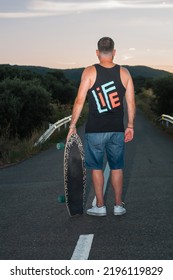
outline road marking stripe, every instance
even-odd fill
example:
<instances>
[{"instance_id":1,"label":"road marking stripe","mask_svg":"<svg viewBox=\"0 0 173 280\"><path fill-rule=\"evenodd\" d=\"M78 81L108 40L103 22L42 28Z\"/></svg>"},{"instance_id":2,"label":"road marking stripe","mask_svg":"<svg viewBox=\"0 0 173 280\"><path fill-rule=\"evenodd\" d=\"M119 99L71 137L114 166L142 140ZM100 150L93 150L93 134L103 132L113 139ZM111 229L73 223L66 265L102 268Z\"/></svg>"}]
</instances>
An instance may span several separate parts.
<instances>
[{"instance_id":1,"label":"road marking stripe","mask_svg":"<svg viewBox=\"0 0 173 280\"><path fill-rule=\"evenodd\" d=\"M110 173L110 169L108 164L107 162L104 172L104 184L103 189L103 193L104 195L107 187L107 183L109 178ZM96 206L96 196L95 196L92 203L92 206Z\"/></svg>"},{"instance_id":2,"label":"road marking stripe","mask_svg":"<svg viewBox=\"0 0 173 280\"><path fill-rule=\"evenodd\" d=\"M71 258L71 260L86 260L88 259L91 248L92 242L93 242L94 234L89 234L87 235L80 235L80 236L76 245L75 249Z\"/></svg>"}]
</instances>

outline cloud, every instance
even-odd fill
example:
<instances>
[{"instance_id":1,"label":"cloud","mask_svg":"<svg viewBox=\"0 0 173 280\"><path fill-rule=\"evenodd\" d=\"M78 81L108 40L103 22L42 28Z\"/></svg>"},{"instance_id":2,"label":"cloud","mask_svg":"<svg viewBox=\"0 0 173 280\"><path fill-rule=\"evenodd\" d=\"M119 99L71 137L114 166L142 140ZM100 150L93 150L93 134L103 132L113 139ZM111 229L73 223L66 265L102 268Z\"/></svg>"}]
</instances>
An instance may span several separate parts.
<instances>
[{"instance_id":1,"label":"cloud","mask_svg":"<svg viewBox=\"0 0 173 280\"><path fill-rule=\"evenodd\" d=\"M171 3L162 2L150 1L115 1L111 0L103 1L95 1L89 2L85 1L79 2L76 1L72 2L58 2L38 0L34 0L31 6L32 9L42 11L52 11L60 13L63 12L89 11L110 9L123 8L139 8L137 9L146 8L173 8L173 4Z\"/></svg>"},{"instance_id":2,"label":"cloud","mask_svg":"<svg viewBox=\"0 0 173 280\"><path fill-rule=\"evenodd\" d=\"M129 59L133 58L133 56L127 55L123 55L122 60L125 61L129 60Z\"/></svg>"},{"instance_id":3,"label":"cloud","mask_svg":"<svg viewBox=\"0 0 173 280\"><path fill-rule=\"evenodd\" d=\"M76 65L76 62L63 62L59 61L56 63L63 65Z\"/></svg>"},{"instance_id":4,"label":"cloud","mask_svg":"<svg viewBox=\"0 0 173 280\"><path fill-rule=\"evenodd\" d=\"M132 47L128 49L130 50L128 51L136 51L136 48Z\"/></svg>"},{"instance_id":5,"label":"cloud","mask_svg":"<svg viewBox=\"0 0 173 280\"><path fill-rule=\"evenodd\" d=\"M36 17L55 16L67 14L79 13L95 11L103 10L124 9L158 9L173 8L173 4L169 1L158 2L157 0L149 1L139 1L141 0L131 1L127 0L121 1L108 0L94 1L65 1L56 2L52 0L51 1L47 0L46 1L42 0L32 0L24 12L8 12L0 13L0 18L29 18Z\"/></svg>"},{"instance_id":6,"label":"cloud","mask_svg":"<svg viewBox=\"0 0 173 280\"><path fill-rule=\"evenodd\" d=\"M76 1L72 2L56 2L50 1L36 0L30 5L31 9L39 11L52 11L59 14L60 13L68 13L82 11L80 12L90 11L101 10L124 7L127 5L121 3L120 1L110 1L112 0L104 1L95 1L89 2L85 1L79 2Z\"/></svg>"},{"instance_id":7,"label":"cloud","mask_svg":"<svg viewBox=\"0 0 173 280\"><path fill-rule=\"evenodd\" d=\"M45 12L46 13L41 12L43 13L35 12L7 12L3 13L0 13L0 18L8 19L13 18L13 19L18 18L27 18L42 17L49 16L53 15L53 13L49 13Z\"/></svg>"}]
</instances>

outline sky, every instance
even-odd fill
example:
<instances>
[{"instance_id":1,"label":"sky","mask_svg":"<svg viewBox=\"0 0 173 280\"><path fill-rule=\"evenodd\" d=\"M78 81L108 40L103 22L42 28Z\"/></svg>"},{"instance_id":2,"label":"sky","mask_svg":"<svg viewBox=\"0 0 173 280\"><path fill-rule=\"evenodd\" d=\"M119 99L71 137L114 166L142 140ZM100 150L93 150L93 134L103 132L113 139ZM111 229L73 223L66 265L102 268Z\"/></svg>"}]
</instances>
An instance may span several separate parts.
<instances>
[{"instance_id":1,"label":"sky","mask_svg":"<svg viewBox=\"0 0 173 280\"><path fill-rule=\"evenodd\" d=\"M117 1L109 0L83 0L24 0L0 0L0 64L46 66L46 67L62 69L84 67L98 62L95 51L97 48L97 42L101 37L108 36L115 41L116 55L114 62L123 65L143 65L152 67L158 69L164 69L173 72L173 1L148 0L144 1L140 0L136 0L132 1L128 0Z\"/></svg>"}]
</instances>

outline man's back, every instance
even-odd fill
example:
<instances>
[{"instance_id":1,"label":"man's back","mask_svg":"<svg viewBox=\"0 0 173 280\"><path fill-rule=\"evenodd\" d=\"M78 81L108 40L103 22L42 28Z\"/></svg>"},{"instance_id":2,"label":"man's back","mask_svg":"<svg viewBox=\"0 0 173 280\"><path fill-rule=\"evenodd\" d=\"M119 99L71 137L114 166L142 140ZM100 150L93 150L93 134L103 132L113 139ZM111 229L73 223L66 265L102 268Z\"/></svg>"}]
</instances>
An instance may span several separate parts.
<instances>
[{"instance_id":1,"label":"man's back","mask_svg":"<svg viewBox=\"0 0 173 280\"><path fill-rule=\"evenodd\" d=\"M95 69L95 74L92 68L94 78L92 82L92 87L88 90L89 111L88 122L87 120L86 131L87 133L100 132L124 132L123 119L123 101L126 89L122 83L120 75L120 66L116 64L112 64L111 67L105 67L100 64L96 64L93 66Z\"/></svg>"}]
</instances>

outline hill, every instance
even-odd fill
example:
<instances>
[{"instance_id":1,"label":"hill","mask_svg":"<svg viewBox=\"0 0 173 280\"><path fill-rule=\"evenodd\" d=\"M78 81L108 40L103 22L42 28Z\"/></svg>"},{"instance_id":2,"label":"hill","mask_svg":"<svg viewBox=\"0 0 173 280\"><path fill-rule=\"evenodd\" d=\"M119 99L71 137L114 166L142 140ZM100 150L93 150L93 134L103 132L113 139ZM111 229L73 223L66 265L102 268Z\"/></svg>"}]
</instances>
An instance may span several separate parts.
<instances>
[{"instance_id":1,"label":"hill","mask_svg":"<svg viewBox=\"0 0 173 280\"><path fill-rule=\"evenodd\" d=\"M5 66L11 66L9 67L15 68L29 70L33 72L38 74L45 75L47 72L62 71L69 80L72 80L79 83L81 75L84 69L84 68L61 69L50 68L46 67L36 66L20 66L16 65L12 66L8 65L4 65ZM150 67L144 66L134 66L122 65L127 68L131 74L133 78L141 77L148 78L153 78L153 79L157 78L161 78L167 76L173 76L173 73L168 72L168 71L156 69ZM0 65L2 67L3 65Z\"/></svg>"},{"instance_id":2,"label":"hill","mask_svg":"<svg viewBox=\"0 0 173 280\"><path fill-rule=\"evenodd\" d=\"M173 73L167 72L169 71L160 70L145 66L134 66L122 65L127 68L131 74L133 78L141 77L146 78L152 78L152 79L165 77L166 76L173 76ZM83 70L85 69L83 68L79 68L75 69L69 69L63 70L64 73L68 79L76 81L79 81Z\"/></svg>"},{"instance_id":3,"label":"hill","mask_svg":"<svg viewBox=\"0 0 173 280\"><path fill-rule=\"evenodd\" d=\"M124 65L124 67L126 67L129 71L131 74L133 78L141 76L147 78L161 78L167 76L173 76L173 73L163 70L155 69L150 67L144 66L132 66Z\"/></svg>"}]
</instances>

